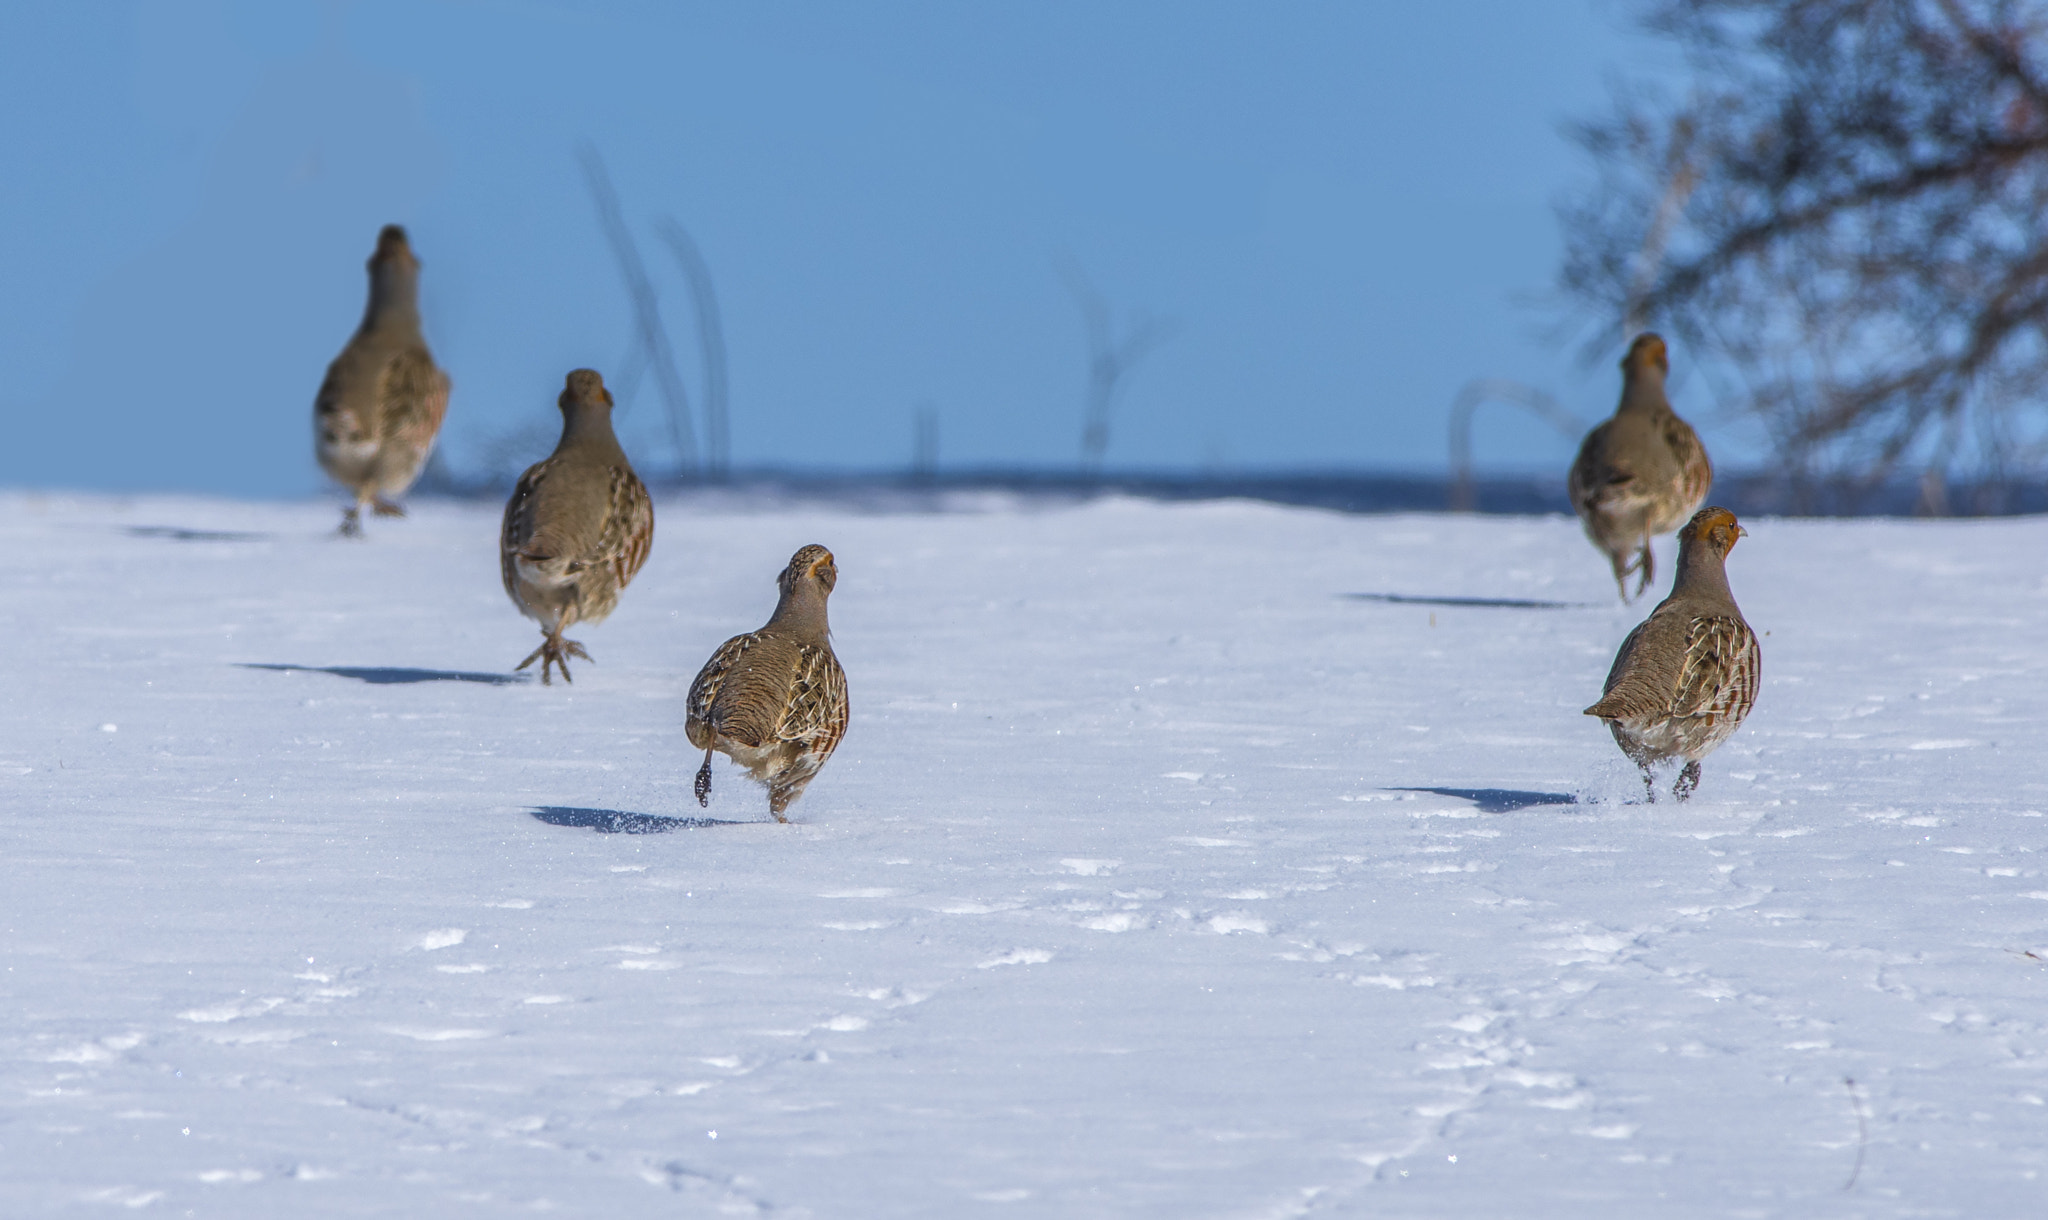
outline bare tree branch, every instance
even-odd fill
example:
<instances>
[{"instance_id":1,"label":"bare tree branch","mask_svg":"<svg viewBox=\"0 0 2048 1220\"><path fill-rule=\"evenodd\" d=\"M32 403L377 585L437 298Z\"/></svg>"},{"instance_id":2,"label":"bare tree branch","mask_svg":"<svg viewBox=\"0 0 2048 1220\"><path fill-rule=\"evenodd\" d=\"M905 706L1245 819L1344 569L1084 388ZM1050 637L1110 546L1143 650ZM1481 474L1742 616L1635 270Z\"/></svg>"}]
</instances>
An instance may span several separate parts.
<instances>
[{"instance_id":1,"label":"bare tree branch","mask_svg":"<svg viewBox=\"0 0 2048 1220\"><path fill-rule=\"evenodd\" d=\"M665 327L660 318L658 298L632 237L602 158L593 145L581 144L578 152L602 227L617 259L633 309L641 347L647 355L668 414L671 438L676 450L679 469L686 474L694 471L698 463L688 401Z\"/></svg>"},{"instance_id":2,"label":"bare tree branch","mask_svg":"<svg viewBox=\"0 0 2048 1220\"><path fill-rule=\"evenodd\" d=\"M930 483L936 478L939 443L939 427L937 407L929 401L917 405L913 415L913 443L910 475L913 482Z\"/></svg>"},{"instance_id":3,"label":"bare tree branch","mask_svg":"<svg viewBox=\"0 0 2048 1220\"><path fill-rule=\"evenodd\" d=\"M1763 421L1794 471L1830 466L1878 481L1904 463L2015 472L2048 456L2048 234L2040 220L2048 205L2048 11L2039 0L1642 0L1644 26L1683 50L1692 69L1683 103L1624 85L1607 114L1572 131L1599 168L1599 180L1560 207L1568 245L1561 288L1597 326L1591 349L1610 349L1643 324L1666 330L1740 379L1734 403Z\"/></svg>"},{"instance_id":4,"label":"bare tree branch","mask_svg":"<svg viewBox=\"0 0 2048 1220\"><path fill-rule=\"evenodd\" d=\"M618 365L619 372L616 377L608 377L607 386L613 393L617 402L618 411L622 414L629 408L636 397L640 383L646 374L649 363L645 347L636 328L634 335Z\"/></svg>"},{"instance_id":5,"label":"bare tree branch","mask_svg":"<svg viewBox=\"0 0 2048 1220\"><path fill-rule=\"evenodd\" d=\"M1134 310L1119 339L1108 304L1071 259L1061 259L1057 267L1081 309L1089 343L1088 373L1080 454L1081 465L1089 475L1100 473L1107 450L1111 409L1124 377L1153 349L1170 339L1179 329L1172 319L1158 319Z\"/></svg>"},{"instance_id":6,"label":"bare tree branch","mask_svg":"<svg viewBox=\"0 0 2048 1220\"><path fill-rule=\"evenodd\" d=\"M706 442L709 472L714 479L723 479L730 470L730 450L728 407L727 354L721 315L709 266L691 235L674 218L662 217L655 223L658 234L669 244L684 272L691 291L705 381Z\"/></svg>"},{"instance_id":7,"label":"bare tree branch","mask_svg":"<svg viewBox=\"0 0 2048 1220\"><path fill-rule=\"evenodd\" d=\"M1585 432L1587 424L1563 408L1550 394L1521 382L1502 378L1479 378L1465 384L1454 399L1449 414L1449 448L1451 475L1450 509L1455 512L1473 512L1478 505L1471 455L1472 422L1478 407L1491 400L1520 406L1550 423L1565 439L1576 444Z\"/></svg>"}]
</instances>

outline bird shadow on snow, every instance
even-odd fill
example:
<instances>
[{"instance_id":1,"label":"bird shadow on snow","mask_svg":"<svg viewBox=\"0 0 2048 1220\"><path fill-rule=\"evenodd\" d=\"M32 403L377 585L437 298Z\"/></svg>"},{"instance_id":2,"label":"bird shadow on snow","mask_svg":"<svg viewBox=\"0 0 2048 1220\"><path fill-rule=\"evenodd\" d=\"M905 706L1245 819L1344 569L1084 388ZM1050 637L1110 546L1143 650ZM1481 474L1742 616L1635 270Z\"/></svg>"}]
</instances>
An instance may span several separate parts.
<instances>
[{"instance_id":1,"label":"bird shadow on snow","mask_svg":"<svg viewBox=\"0 0 2048 1220\"><path fill-rule=\"evenodd\" d=\"M346 666L312 667L293 664L241 663L239 667L263 670L290 672L319 672L378 685L450 681L497 685L516 684L531 681L528 674L437 670L406 667L360 667Z\"/></svg>"},{"instance_id":2,"label":"bird shadow on snow","mask_svg":"<svg viewBox=\"0 0 2048 1220\"><path fill-rule=\"evenodd\" d=\"M1344 593L1339 596L1345 599L1395 604L1458 607L1540 609L1564 609L1595 608L1592 604L1534 599L1462 597L1452 596L1416 596L1386 593Z\"/></svg>"},{"instance_id":3,"label":"bird shadow on snow","mask_svg":"<svg viewBox=\"0 0 2048 1220\"><path fill-rule=\"evenodd\" d=\"M258 532L195 529L169 526L128 526L122 531L131 536L149 538L159 538L177 541L200 542L251 541L268 539L270 535Z\"/></svg>"},{"instance_id":4,"label":"bird shadow on snow","mask_svg":"<svg viewBox=\"0 0 2048 1220\"><path fill-rule=\"evenodd\" d=\"M679 830L750 824L746 822L706 818L675 817L634 813L602 809L553 806L541 806L529 811L536 819L551 825L594 830L603 834L660 834Z\"/></svg>"},{"instance_id":5,"label":"bird shadow on snow","mask_svg":"<svg viewBox=\"0 0 2048 1220\"><path fill-rule=\"evenodd\" d=\"M1483 813L1509 813L1533 807L1571 805L1580 803L1575 794L1501 789L1478 789L1439 787L1403 787L1390 790L1397 791L1428 793L1471 801Z\"/></svg>"}]
</instances>

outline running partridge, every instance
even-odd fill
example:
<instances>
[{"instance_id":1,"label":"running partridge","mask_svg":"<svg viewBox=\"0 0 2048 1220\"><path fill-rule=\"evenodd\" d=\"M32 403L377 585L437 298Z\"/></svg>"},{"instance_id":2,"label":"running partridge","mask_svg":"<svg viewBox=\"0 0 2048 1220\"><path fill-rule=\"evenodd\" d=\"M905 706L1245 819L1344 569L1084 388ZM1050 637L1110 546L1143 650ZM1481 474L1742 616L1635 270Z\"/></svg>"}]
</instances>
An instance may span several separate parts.
<instances>
[{"instance_id":1,"label":"running partridge","mask_svg":"<svg viewBox=\"0 0 2048 1220\"><path fill-rule=\"evenodd\" d=\"M553 455L524 472L505 508L501 536L501 565L504 588L523 614L541 623L545 642L516 667L523 670L539 659L545 685L552 665L570 682L567 657L591 659L580 643L562 638L562 632L577 622L600 622L613 610L622 591L648 558L654 527L652 500L617 442L609 415L614 401L597 372L581 368L570 373L558 403L564 417L563 433Z\"/></svg>"},{"instance_id":2,"label":"running partridge","mask_svg":"<svg viewBox=\"0 0 2048 1220\"><path fill-rule=\"evenodd\" d=\"M1620 364L1625 377L1622 396L1615 414L1588 433L1569 474L1569 495L1591 541L1609 556L1624 603L1632 600L1625 581L1630 572L1641 572L1635 596L1640 596L1655 577L1650 537L1674 530L1701 505L1712 482L1712 465L1694 429L1672 411L1664 390L1669 365L1666 345L1659 336L1647 332L1636 337Z\"/></svg>"},{"instance_id":3,"label":"running partridge","mask_svg":"<svg viewBox=\"0 0 2048 1220\"><path fill-rule=\"evenodd\" d=\"M1735 731L1755 703L1760 679L1760 647L1734 600L1725 574L1725 558L1744 531L1733 514L1722 507L1702 509L1682 530L1673 592L1624 640L1604 685L1602 699L1584 711L1605 720L1621 750L1640 767L1650 801L1657 799L1651 766L1676 757L1685 760L1673 790L1678 800L1687 800L1700 779L1700 762Z\"/></svg>"},{"instance_id":4,"label":"running partridge","mask_svg":"<svg viewBox=\"0 0 2048 1220\"><path fill-rule=\"evenodd\" d=\"M850 712L845 678L830 644L826 601L837 580L833 555L822 546L808 545L797 551L777 580L779 596L775 612L762 629L731 638L718 649L696 677L688 693L686 731L691 744L706 751L694 783L700 805L708 805L713 751L724 753L768 788L771 812L778 822L833 752L846 732Z\"/></svg>"},{"instance_id":5,"label":"running partridge","mask_svg":"<svg viewBox=\"0 0 2048 1220\"><path fill-rule=\"evenodd\" d=\"M353 492L354 502L345 510L341 533L359 537L361 508L369 504L378 516L404 516L404 509L391 499L409 488L425 464L444 417L450 391L450 380L434 363L422 335L417 300L418 263L402 227L387 224L367 265L370 282L368 303L359 329L330 366L316 398L314 420L317 458L327 474Z\"/></svg>"}]
</instances>

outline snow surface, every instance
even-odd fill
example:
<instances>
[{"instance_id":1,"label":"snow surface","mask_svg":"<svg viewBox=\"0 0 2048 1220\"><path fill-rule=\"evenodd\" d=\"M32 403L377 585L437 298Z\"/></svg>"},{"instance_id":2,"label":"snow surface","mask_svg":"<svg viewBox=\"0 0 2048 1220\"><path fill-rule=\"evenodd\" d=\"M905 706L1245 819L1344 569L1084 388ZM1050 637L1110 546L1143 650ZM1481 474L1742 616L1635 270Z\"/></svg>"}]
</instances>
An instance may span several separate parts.
<instances>
[{"instance_id":1,"label":"snow surface","mask_svg":"<svg viewBox=\"0 0 2048 1220\"><path fill-rule=\"evenodd\" d=\"M11 495L0 496L13 658L1 745L0 1214L721 1216L914 1217L2038 1216L2048 1213L2048 776L2048 522L1756 521L1730 561L1733 585L1765 648L1762 700L1687 806L1629 804L1634 779L1600 724L1584 716L1619 640L1648 606L1620 607L1602 563L1567 519L1341 515L1240 503L1164 506L1134 501L919 514L661 505L654 555L565 688L505 676L539 639L500 591L491 506L425 503L356 544L333 539L334 505ZM813 540L834 548L843 574L831 609L855 707L850 735L783 827L767 821L764 794L722 761L708 812L693 803L681 697L714 645L763 621L787 555ZM1498 607L1383 597L1566 602Z\"/></svg>"}]
</instances>

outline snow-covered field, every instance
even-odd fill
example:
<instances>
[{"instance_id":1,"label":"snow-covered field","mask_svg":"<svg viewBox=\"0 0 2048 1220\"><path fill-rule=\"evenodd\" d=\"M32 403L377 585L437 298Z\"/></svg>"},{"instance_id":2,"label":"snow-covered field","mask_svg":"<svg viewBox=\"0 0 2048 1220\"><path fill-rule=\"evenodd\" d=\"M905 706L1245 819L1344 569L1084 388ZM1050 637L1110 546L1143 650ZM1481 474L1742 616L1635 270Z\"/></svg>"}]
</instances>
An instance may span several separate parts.
<instances>
[{"instance_id":1,"label":"snow-covered field","mask_svg":"<svg viewBox=\"0 0 2048 1220\"><path fill-rule=\"evenodd\" d=\"M2040 1216L2048 1206L2048 522L1754 521L1729 562L1733 586L1765 649L1762 699L1687 806L1633 804L1634 776L1587 705L1629 625L1601 561L1567 519L1344 516L1247 504L1014 506L918 516L663 504L653 556L566 689L505 674L539 639L499 589L492 508L427 502L359 544L332 539L333 505L10 495L0 496L10 658L0 750L0 1215L387 1216L1237 1217ZM834 629L855 705L851 734L784 827L768 822L763 794L721 761L709 811L691 801L681 696L714 645L763 621L788 554L816 540L839 556Z\"/></svg>"}]
</instances>

